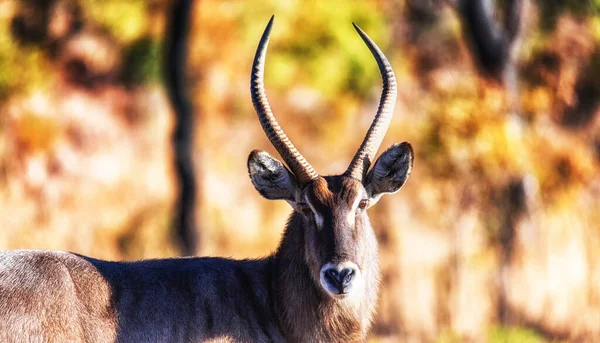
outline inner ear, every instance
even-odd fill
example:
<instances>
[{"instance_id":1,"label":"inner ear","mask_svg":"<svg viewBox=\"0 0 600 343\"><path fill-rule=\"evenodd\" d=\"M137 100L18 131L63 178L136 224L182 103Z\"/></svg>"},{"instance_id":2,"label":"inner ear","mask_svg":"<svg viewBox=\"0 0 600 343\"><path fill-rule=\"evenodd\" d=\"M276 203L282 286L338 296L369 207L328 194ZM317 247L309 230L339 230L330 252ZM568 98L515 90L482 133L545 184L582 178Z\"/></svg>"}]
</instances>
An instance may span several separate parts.
<instances>
[{"instance_id":1,"label":"inner ear","mask_svg":"<svg viewBox=\"0 0 600 343\"><path fill-rule=\"evenodd\" d=\"M374 204L383 194L396 192L404 185L410 174L413 164L413 157L414 155L412 147L408 142L394 144L389 148L378 158L373 167L367 175L365 186L368 194L371 199L370 205Z\"/></svg>"},{"instance_id":2,"label":"inner ear","mask_svg":"<svg viewBox=\"0 0 600 343\"><path fill-rule=\"evenodd\" d=\"M280 162L276 159L270 156L267 152L258 150L253 150L249 156L248 161L248 170L251 181L258 192L265 198L273 200L285 200L294 204L298 190L297 182L294 175Z\"/></svg>"}]
</instances>

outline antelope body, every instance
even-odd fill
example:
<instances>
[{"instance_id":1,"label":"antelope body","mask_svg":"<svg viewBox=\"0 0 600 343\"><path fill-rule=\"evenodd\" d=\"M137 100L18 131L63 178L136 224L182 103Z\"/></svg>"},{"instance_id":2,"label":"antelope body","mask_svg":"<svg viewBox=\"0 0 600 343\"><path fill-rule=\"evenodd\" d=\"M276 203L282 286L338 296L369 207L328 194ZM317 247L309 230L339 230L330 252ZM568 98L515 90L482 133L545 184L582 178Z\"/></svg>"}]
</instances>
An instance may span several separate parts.
<instances>
[{"instance_id":1,"label":"antelope body","mask_svg":"<svg viewBox=\"0 0 600 343\"><path fill-rule=\"evenodd\" d=\"M235 260L220 258L182 258L128 262L108 262L66 252L24 250L0 253L0 342L345 342L363 341L367 335L377 302L379 276L377 242L366 212L383 194L397 192L406 181L412 167L413 153L409 143L393 144L369 169L391 119L396 95L396 83L390 64L376 45L360 28L356 29L377 60L384 84L381 101L375 119L345 174L323 177L318 175L285 135L272 114L264 91L263 80L264 64L273 18L271 18L260 41L254 61L251 79L252 99L263 129L289 168L263 151L253 151L247 160L251 182L264 198L286 200L293 208L278 249L270 257L254 260Z\"/></svg>"}]
</instances>

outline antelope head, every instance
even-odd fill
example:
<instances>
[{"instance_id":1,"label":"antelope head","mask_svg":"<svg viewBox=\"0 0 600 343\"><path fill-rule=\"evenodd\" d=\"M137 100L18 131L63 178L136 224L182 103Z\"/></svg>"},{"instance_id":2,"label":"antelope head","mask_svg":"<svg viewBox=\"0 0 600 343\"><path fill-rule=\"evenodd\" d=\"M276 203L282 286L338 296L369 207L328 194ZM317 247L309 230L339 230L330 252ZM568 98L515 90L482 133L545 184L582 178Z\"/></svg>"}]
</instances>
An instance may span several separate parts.
<instances>
[{"instance_id":1,"label":"antelope head","mask_svg":"<svg viewBox=\"0 0 600 343\"><path fill-rule=\"evenodd\" d=\"M381 155L369 170L391 120L397 93L396 80L390 64L379 48L358 26L354 27L377 61L383 79L383 90L379 106L373 122L347 170L341 175L321 177L294 146L278 124L271 110L264 89L264 69L266 53L273 22L272 17L261 38L253 63L251 79L251 93L253 104L265 133L289 169L266 152L255 150L249 155L248 166L251 181L260 194L267 199L284 199L292 206L303 227L304 234L303 247L305 263L317 287L334 299L343 299L365 286L365 275L378 273L367 269L377 267L377 244L366 210L374 205L383 194L397 192L406 182L413 164L413 150L408 142L394 144ZM375 266L369 266L374 258Z\"/></svg>"}]
</instances>

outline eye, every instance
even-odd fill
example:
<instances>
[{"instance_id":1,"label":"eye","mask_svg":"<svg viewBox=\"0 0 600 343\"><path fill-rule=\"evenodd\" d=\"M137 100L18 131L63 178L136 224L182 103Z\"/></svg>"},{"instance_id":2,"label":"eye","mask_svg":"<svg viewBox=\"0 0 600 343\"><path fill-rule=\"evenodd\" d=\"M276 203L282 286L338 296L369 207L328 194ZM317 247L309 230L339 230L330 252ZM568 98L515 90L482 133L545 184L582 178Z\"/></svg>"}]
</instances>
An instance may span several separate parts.
<instances>
[{"instance_id":1,"label":"eye","mask_svg":"<svg viewBox=\"0 0 600 343\"><path fill-rule=\"evenodd\" d=\"M300 209L303 214L308 215L312 212L310 208L307 204L303 203L301 204L300 205Z\"/></svg>"},{"instance_id":2,"label":"eye","mask_svg":"<svg viewBox=\"0 0 600 343\"><path fill-rule=\"evenodd\" d=\"M366 209L369 203L369 200L367 199L363 199L359 202L358 207L361 211L362 210Z\"/></svg>"}]
</instances>

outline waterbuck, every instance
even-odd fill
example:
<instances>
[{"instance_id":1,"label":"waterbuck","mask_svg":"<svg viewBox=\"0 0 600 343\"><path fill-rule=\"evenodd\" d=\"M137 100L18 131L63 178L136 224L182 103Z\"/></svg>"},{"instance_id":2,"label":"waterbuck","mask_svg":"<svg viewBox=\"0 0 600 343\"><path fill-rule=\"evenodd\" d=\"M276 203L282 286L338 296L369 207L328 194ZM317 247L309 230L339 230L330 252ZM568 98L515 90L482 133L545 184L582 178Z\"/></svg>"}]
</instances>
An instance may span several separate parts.
<instances>
[{"instance_id":1,"label":"waterbuck","mask_svg":"<svg viewBox=\"0 0 600 343\"><path fill-rule=\"evenodd\" d=\"M366 211L384 194L397 192L406 181L412 168L413 154L410 143L393 144L369 169L390 122L396 97L396 81L390 64L375 43L355 24L356 29L376 59L383 79L383 91L375 119L347 170L341 175L321 177L292 144L276 121L268 103L263 84L266 52L273 21L271 17L258 46L251 73L251 97L262 127L288 168L264 151L253 151L248 158L248 170L252 183L261 195L268 199L286 200L293 208L277 251L264 259L236 260L209 257L164 259L133 262L109 262L66 252L40 251L15 251L0 253L0 342L332 342L364 341L372 320L377 300L379 275L377 242Z\"/></svg>"}]
</instances>

